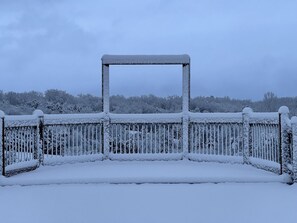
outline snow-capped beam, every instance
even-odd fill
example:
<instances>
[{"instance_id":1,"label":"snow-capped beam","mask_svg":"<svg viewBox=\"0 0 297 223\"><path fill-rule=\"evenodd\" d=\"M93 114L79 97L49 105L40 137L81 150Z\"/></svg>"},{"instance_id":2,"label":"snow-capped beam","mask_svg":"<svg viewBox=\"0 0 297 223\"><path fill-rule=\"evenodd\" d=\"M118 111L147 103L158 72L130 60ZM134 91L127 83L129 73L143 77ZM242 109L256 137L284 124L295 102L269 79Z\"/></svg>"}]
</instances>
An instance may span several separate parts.
<instances>
[{"instance_id":1,"label":"snow-capped beam","mask_svg":"<svg viewBox=\"0 0 297 223\"><path fill-rule=\"evenodd\" d=\"M107 65L171 65L186 64L190 64L190 59L189 55L185 54L181 55L103 55L101 59L102 60L102 64Z\"/></svg>"}]
</instances>

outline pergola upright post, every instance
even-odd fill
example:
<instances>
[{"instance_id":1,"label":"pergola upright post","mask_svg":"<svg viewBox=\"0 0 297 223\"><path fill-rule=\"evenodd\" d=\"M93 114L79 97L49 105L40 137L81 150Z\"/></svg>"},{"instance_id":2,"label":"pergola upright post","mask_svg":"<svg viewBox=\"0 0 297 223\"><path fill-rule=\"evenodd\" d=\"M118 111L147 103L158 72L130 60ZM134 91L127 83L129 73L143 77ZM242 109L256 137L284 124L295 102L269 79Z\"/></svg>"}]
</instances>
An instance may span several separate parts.
<instances>
[{"instance_id":1,"label":"pergola upright post","mask_svg":"<svg viewBox=\"0 0 297 223\"><path fill-rule=\"evenodd\" d=\"M106 160L109 156L109 150L110 150L109 146L110 142L109 135L110 130L109 129L110 123L109 112L110 108L109 97L109 65L103 64L102 62L102 103L104 115L103 128L102 135L103 133L103 151L104 157Z\"/></svg>"},{"instance_id":2,"label":"pergola upright post","mask_svg":"<svg viewBox=\"0 0 297 223\"><path fill-rule=\"evenodd\" d=\"M279 135L280 137L279 141L280 145L280 166L281 170L280 173L289 173L288 163L289 163L290 156L289 151L290 151L289 134L289 111L288 107L284 106L283 106L281 107L280 107L278 112L279 114L280 127L280 131Z\"/></svg>"},{"instance_id":3,"label":"pergola upright post","mask_svg":"<svg viewBox=\"0 0 297 223\"><path fill-rule=\"evenodd\" d=\"M183 112L182 119L182 123L183 141L182 145L183 151L183 159L187 159L188 158L189 146L189 113L190 93L190 63L186 64L183 64L182 71L182 114Z\"/></svg>"}]
</instances>

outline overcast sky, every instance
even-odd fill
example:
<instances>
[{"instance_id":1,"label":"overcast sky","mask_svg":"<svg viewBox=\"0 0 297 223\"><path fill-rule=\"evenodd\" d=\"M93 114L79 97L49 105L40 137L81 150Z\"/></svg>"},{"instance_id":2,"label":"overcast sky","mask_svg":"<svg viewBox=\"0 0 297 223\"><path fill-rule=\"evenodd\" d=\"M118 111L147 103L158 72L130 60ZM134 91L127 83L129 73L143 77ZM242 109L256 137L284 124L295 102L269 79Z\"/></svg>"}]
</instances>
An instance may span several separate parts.
<instances>
[{"instance_id":1,"label":"overcast sky","mask_svg":"<svg viewBox=\"0 0 297 223\"><path fill-rule=\"evenodd\" d=\"M297 96L297 0L237 0L171 1L167 0L133 1L93 0L85 1L61 0L20 1L0 0L0 90L21 92L33 90L40 91L53 88L65 90L73 94L86 93L101 95L101 55L109 54L189 54L191 58L191 96L229 96L233 98L262 99L265 92L271 91L280 96ZM111 94L138 95L151 93L160 96L181 95L181 68L174 66L156 67L111 67Z\"/></svg>"}]
</instances>

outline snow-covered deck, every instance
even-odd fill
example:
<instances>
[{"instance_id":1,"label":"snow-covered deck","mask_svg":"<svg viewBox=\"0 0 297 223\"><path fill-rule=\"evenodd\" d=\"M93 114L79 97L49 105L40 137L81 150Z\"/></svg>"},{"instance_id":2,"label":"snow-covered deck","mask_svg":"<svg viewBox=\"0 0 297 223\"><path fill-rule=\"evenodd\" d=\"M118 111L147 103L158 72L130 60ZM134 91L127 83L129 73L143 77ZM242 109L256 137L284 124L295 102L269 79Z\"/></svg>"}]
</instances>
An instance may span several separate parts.
<instances>
[{"instance_id":1,"label":"snow-covered deck","mask_svg":"<svg viewBox=\"0 0 297 223\"><path fill-rule=\"evenodd\" d=\"M278 175L273 173L258 169L249 165L235 164L227 164L208 162L176 161L135 161L131 162L123 161L98 161L94 162L69 164L54 166L42 166L35 171L21 174L8 178L0 177L0 185L38 185L61 184L86 184L109 183L116 184L139 183L224 183L229 182L244 183L282 182L286 183L290 182L290 177L286 175Z\"/></svg>"}]
</instances>

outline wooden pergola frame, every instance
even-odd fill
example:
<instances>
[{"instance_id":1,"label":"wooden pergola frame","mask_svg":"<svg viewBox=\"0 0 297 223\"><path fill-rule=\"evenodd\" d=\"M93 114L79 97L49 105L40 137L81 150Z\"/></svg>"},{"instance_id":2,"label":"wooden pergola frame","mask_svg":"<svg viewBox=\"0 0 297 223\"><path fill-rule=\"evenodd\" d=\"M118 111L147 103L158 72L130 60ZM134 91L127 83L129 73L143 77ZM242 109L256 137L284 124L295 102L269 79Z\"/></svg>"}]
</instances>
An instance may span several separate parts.
<instances>
[{"instance_id":1,"label":"wooden pergola frame","mask_svg":"<svg viewBox=\"0 0 297 223\"><path fill-rule=\"evenodd\" d=\"M189 144L188 140L189 122L189 114L190 92L190 59L189 55L183 54L185 55L103 55L101 59L102 61L102 98L103 112L105 113L104 130L103 136L104 140L103 145L105 154L109 154L109 128L108 128L110 121L109 112L110 114L110 103L109 80L109 66L112 65L182 65L182 110L183 116L182 114L183 150L184 156L182 157L187 157Z\"/></svg>"}]
</instances>

